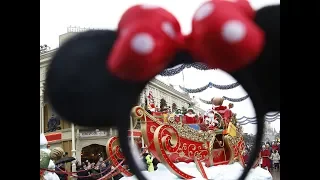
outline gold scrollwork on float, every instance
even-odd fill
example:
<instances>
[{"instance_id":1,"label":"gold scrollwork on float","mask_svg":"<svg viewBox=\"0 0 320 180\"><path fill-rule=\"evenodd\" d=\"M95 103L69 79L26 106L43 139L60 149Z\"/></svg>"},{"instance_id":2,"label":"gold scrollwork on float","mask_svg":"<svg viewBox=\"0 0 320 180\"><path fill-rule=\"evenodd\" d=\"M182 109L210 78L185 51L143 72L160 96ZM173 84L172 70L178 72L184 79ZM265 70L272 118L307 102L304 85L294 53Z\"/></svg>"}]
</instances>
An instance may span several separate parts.
<instances>
[{"instance_id":1,"label":"gold scrollwork on float","mask_svg":"<svg viewBox=\"0 0 320 180\"><path fill-rule=\"evenodd\" d=\"M144 116L144 110L139 106L134 106L136 107L132 108L131 112L132 122L133 128L136 128L139 121L141 122L142 117Z\"/></svg>"},{"instance_id":2,"label":"gold scrollwork on float","mask_svg":"<svg viewBox=\"0 0 320 180\"><path fill-rule=\"evenodd\" d=\"M109 158L110 156L110 160L113 166L115 167L119 165L118 159L119 160L123 160L125 158L122 153L121 150L119 141L118 137L111 137L108 141L106 145L106 151ZM127 169L122 166L119 166L119 171L124 175L128 177L132 176L133 174L128 171Z\"/></svg>"},{"instance_id":3,"label":"gold scrollwork on float","mask_svg":"<svg viewBox=\"0 0 320 180\"><path fill-rule=\"evenodd\" d=\"M214 138L215 136L215 135L214 131L207 131L205 132L201 130L196 130L187 125L186 125L181 122L175 123L177 122L170 122L170 125L174 127L178 132L180 136L189 140L205 143L205 142L210 140Z\"/></svg>"},{"instance_id":4,"label":"gold scrollwork on float","mask_svg":"<svg viewBox=\"0 0 320 180\"><path fill-rule=\"evenodd\" d=\"M199 142L205 142L211 140L215 135L214 131L209 130L209 131L196 130L192 128L187 125L183 124L182 122L168 121L168 124L172 126L178 131L180 136L190 140L193 140ZM137 106L133 108L131 114L133 119L140 119L141 121L141 123L146 123L146 118L144 117L147 117L152 121L159 125L163 125L164 123L158 120L147 112L141 107L139 106ZM171 120L173 116L173 115L169 115L170 117Z\"/></svg>"},{"instance_id":5,"label":"gold scrollwork on float","mask_svg":"<svg viewBox=\"0 0 320 180\"><path fill-rule=\"evenodd\" d=\"M174 174L180 178L186 179L190 179L194 178L194 177L185 173L178 169L170 159L167 154L175 152L178 150L180 144L179 140L179 135L176 129L172 127L169 125L162 125L158 127L155 131L153 141L154 139L155 148L159 157L160 158L162 163L168 168L170 172Z\"/></svg>"},{"instance_id":6,"label":"gold scrollwork on float","mask_svg":"<svg viewBox=\"0 0 320 180\"><path fill-rule=\"evenodd\" d=\"M239 142L243 141L240 130L233 128L233 133L223 134L222 139L223 145L220 146L219 150L215 150L216 132L211 130L208 131L196 130L187 125L186 125L181 122L176 122L174 114L168 114L168 122L163 122L151 115L140 106L137 106L132 109L131 114L132 118L135 122L140 120L142 136L146 145L150 145L150 149L155 148L160 161L164 163L172 163L171 160L176 162L183 161L193 161L193 158L196 157L203 161L209 160L208 165L214 165L214 160L217 152L224 153L224 162L234 163L235 155L238 159L239 149L241 154L243 149L239 143ZM175 166L170 166L169 164L165 165L178 176L185 178L183 172L178 171L175 170ZM160 148L164 148L162 154ZM181 142L179 141L179 137L181 138ZM152 144L154 140L154 144ZM222 154L221 157L223 159Z\"/></svg>"},{"instance_id":7,"label":"gold scrollwork on float","mask_svg":"<svg viewBox=\"0 0 320 180\"><path fill-rule=\"evenodd\" d=\"M153 129L147 129L147 121L151 120L154 124L149 127L157 127L161 125L166 124L173 126L178 132L180 136L189 140L190 140L203 143L204 148L208 148L206 146L206 142L211 140L215 138L216 134L211 130L208 131L196 130L186 125L181 122L176 123L173 119L173 122L172 120L174 117L174 115L168 115L170 116L170 120L166 123L164 123L160 121L151 115L147 112L141 107L140 106L136 106L132 109L131 114L132 118L136 121L140 118L142 136L146 144L150 144L148 137L148 132L149 130L152 134Z\"/></svg>"},{"instance_id":8,"label":"gold scrollwork on float","mask_svg":"<svg viewBox=\"0 0 320 180\"><path fill-rule=\"evenodd\" d=\"M150 120L155 124L154 127L155 127L154 129L158 126L162 124L162 122L157 120L157 119L144 110L143 108L139 106L134 106L131 111L131 115L132 119L135 119L136 121L140 120L141 127L141 131L143 139L146 145L148 146L152 143L149 140L148 135L148 131L153 130L149 129L148 130L148 125L146 125L151 123L146 121ZM147 118L148 116L148 119Z\"/></svg>"},{"instance_id":9,"label":"gold scrollwork on float","mask_svg":"<svg viewBox=\"0 0 320 180\"><path fill-rule=\"evenodd\" d=\"M208 149L202 147L201 144L195 145L197 144L191 144L183 143L180 149L178 150L182 151L185 156L186 159L191 159L192 161L194 157L196 157L201 160L204 160L209 154Z\"/></svg>"},{"instance_id":10,"label":"gold scrollwork on float","mask_svg":"<svg viewBox=\"0 0 320 180\"><path fill-rule=\"evenodd\" d=\"M204 179L208 179L207 175L202 165L200 160L198 159L196 158L198 157L194 157L194 161L198 170L201 174Z\"/></svg>"},{"instance_id":11,"label":"gold scrollwork on float","mask_svg":"<svg viewBox=\"0 0 320 180\"><path fill-rule=\"evenodd\" d=\"M231 141L233 138L229 135L227 135L223 137L224 143L225 141L225 146L227 147L229 152L230 152L229 159L229 164L232 164L234 161L235 154L234 149L232 145Z\"/></svg>"}]
</instances>

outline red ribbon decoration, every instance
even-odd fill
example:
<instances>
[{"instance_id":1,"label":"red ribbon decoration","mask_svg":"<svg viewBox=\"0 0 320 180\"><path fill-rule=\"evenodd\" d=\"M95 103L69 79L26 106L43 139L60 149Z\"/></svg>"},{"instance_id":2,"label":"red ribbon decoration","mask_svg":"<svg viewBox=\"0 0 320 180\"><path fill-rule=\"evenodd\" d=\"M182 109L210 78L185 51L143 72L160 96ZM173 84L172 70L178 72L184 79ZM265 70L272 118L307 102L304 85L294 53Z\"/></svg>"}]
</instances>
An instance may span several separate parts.
<instances>
[{"instance_id":1,"label":"red ribbon decoration","mask_svg":"<svg viewBox=\"0 0 320 180\"><path fill-rule=\"evenodd\" d=\"M182 35L179 23L173 15L164 9L159 7L141 5L137 5L130 8L123 14L118 26L118 38L114 45L106 65L110 72L120 78L129 80L142 81L152 78L166 68L173 59L178 50L186 50L196 59L206 64L211 68L218 68L228 72L240 69L254 61L259 56L263 49L264 43L264 32L255 24L253 20L255 13L247 0L238 0L233 2L222 0L211 0L204 3L199 7L194 16L192 22L192 33L186 36Z\"/></svg>"}]
</instances>

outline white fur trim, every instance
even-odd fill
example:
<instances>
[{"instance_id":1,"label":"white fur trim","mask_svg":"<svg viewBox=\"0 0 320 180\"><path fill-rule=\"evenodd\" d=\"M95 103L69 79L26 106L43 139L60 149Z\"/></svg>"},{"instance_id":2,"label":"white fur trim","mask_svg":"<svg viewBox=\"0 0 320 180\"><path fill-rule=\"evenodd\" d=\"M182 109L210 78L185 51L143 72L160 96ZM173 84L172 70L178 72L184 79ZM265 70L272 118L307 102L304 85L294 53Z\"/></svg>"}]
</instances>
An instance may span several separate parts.
<instances>
[{"instance_id":1,"label":"white fur trim","mask_svg":"<svg viewBox=\"0 0 320 180\"><path fill-rule=\"evenodd\" d=\"M214 117L214 113L210 112L209 114L208 112L208 117L213 118Z\"/></svg>"},{"instance_id":2,"label":"white fur trim","mask_svg":"<svg viewBox=\"0 0 320 180\"><path fill-rule=\"evenodd\" d=\"M148 110L152 111L150 112L155 112L155 108L152 108Z\"/></svg>"},{"instance_id":3,"label":"white fur trim","mask_svg":"<svg viewBox=\"0 0 320 180\"><path fill-rule=\"evenodd\" d=\"M217 124L219 123L217 120L213 120L211 121Z\"/></svg>"},{"instance_id":4,"label":"white fur trim","mask_svg":"<svg viewBox=\"0 0 320 180\"><path fill-rule=\"evenodd\" d=\"M195 114L188 114L187 112L186 116L191 117L195 117L197 115Z\"/></svg>"},{"instance_id":5,"label":"white fur trim","mask_svg":"<svg viewBox=\"0 0 320 180\"><path fill-rule=\"evenodd\" d=\"M55 170L55 165L53 161L51 159L49 162L48 169L53 170Z\"/></svg>"}]
</instances>

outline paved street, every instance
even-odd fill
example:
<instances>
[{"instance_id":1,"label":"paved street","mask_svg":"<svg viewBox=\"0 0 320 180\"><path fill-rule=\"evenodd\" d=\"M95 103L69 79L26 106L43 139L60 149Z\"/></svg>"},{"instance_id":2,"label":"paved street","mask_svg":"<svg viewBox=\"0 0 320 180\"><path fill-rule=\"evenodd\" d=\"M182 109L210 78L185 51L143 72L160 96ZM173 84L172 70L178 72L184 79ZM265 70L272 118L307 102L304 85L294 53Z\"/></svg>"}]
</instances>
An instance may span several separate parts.
<instances>
[{"instance_id":1,"label":"paved street","mask_svg":"<svg viewBox=\"0 0 320 180\"><path fill-rule=\"evenodd\" d=\"M275 171L271 171L271 172L273 179L274 180L280 180L280 172Z\"/></svg>"}]
</instances>

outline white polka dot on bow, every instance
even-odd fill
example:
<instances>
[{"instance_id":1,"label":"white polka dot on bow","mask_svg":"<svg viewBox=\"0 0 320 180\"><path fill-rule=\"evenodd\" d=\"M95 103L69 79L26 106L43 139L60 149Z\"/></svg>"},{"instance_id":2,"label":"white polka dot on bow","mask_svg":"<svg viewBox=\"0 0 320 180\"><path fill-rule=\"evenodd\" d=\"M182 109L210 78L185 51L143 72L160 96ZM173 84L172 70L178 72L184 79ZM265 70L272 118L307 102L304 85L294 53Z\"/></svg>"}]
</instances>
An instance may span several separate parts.
<instances>
[{"instance_id":1,"label":"white polka dot on bow","mask_svg":"<svg viewBox=\"0 0 320 180\"><path fill-rule=\"evenodd\" d=\"M247 31L246 33L246 28L244 24L240 21L236 20L228 20L222 27L222 31L221 33L224 40L229 43L234 44L232 43L237 43L241 41L245 38Z\"/></svg>"},{"instance_id":2,"label":"white polka dot on bow","mask_svg":"<svg viewBox=\"0 0 320 180\"><path fill-rule=\"evenodd\" d=\"M164 22L161 24L161 28L163 32L171 38L174 39L176 37L176 33L171 23L169 22Z\"/></svg>"},{"instance_id":3,"label":"white polka dot on bow","mask_svg":"<svg viewBox=\"0 0 320 180\"><path fill-rule=\"evenodd\" d=\"M204 19L209 16L209 15L213 13L215 7L213 3L212 2L208 2L204 4L196 11L196 12L194 16L194 20L199 21L203 20Z\"/></svg>"},{"instance_id":4,"label":"white polka dot on bow","mask_svg":"<svg viewBox=\"0 0 320 180\"><path fill-rule=\"evenodd\" d=\"M138 33L132 38L131 43L131 47L133 51L141 55L145 55L150 54L153 50L155 46L155 43L153 38L150 34L146 33Z\"/></svg>"}]
</instances>

